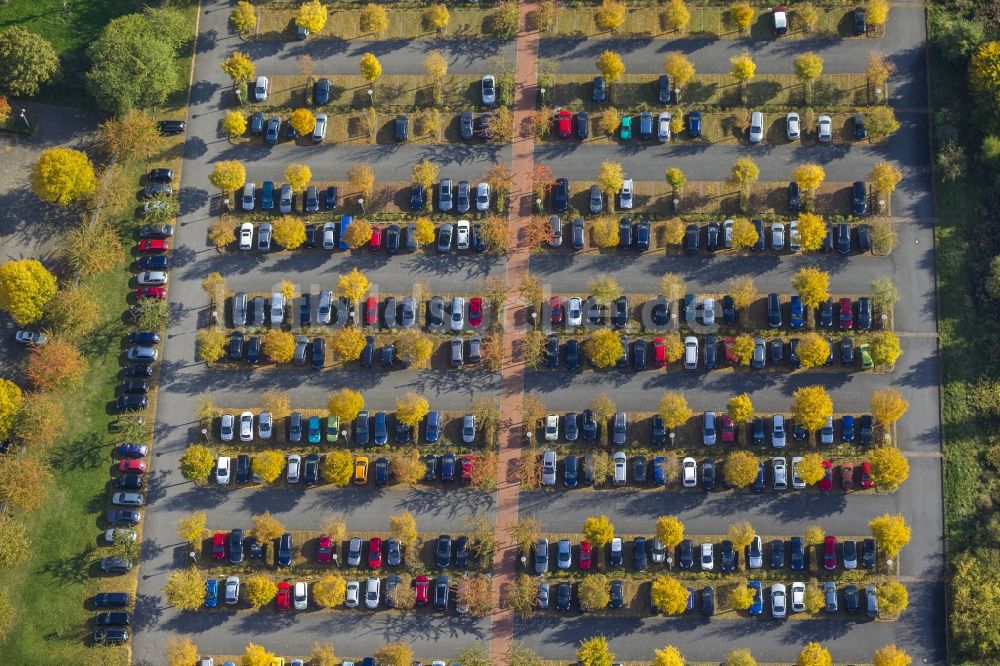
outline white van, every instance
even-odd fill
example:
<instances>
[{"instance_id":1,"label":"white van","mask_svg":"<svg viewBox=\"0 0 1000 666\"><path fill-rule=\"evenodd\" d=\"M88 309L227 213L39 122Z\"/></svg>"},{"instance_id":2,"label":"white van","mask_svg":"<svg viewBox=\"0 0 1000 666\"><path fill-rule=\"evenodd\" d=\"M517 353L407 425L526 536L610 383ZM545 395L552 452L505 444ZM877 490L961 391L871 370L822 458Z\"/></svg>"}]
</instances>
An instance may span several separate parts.
<instances>
[{"instance_id":1,"label":"white van","mask_svg":"<svg viewBox=\"0 0 1000 666\"><path fill-rule=\"evenodd\" d=\"M268 78L264 76L259 76L256 81L254 91L255 97L257 102L262 102L266 100L268 96L269 82Z\"/></svg>"},{"instance_id":2,"label":"white van","mask_svg":"<svg viewBox=\"0 0 1000 666\"><path fill-rule=\"evenodd\" d=\"M751 115L749 134L749 139L752 144L758 144L763 140L764 134L764 117L762 112L754 111Z\"/></svg>"},{"instance_id":3,"label":"white van","mask_svg":"<svg viewBox=\"0 0 1000 666\"><path fill-rule=\"evenodd\" d=\"M698 366L698 341L696 336L687 336L684 340L684 366L686 370L696 370Z\"/></svg>"}]
</instances>

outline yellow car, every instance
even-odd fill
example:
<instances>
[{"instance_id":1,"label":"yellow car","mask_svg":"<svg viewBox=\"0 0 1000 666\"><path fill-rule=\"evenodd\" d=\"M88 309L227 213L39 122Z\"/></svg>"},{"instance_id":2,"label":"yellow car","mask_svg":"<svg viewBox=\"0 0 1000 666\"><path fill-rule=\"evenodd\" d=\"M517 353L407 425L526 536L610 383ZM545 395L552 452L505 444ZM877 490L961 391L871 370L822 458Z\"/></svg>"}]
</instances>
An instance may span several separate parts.
<instances>
[{"instance_id":1,"label":"yellow car","mask_svg":"<svg viewBox=\"0 0 1000 666\"><path fill-rule=\"evenodd\" d=\"M354 483L358 485L363 485L367 483L369 460L367 456L359 456L355 459L354 470Z\"/></svg>"}]
</instances>

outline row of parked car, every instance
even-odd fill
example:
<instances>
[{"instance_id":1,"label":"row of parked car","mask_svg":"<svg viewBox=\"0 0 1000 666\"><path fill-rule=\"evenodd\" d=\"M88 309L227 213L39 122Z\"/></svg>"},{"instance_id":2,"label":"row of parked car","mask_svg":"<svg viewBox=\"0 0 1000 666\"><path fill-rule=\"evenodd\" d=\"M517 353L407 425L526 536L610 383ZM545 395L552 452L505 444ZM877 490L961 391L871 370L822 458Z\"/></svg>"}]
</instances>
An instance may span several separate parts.
<instances>
[{"instance_id":1,"label":"row of parked car","mask_svg":"<svg viewBox=\"0 0 1000 666\"><path fill-rule=\"evenodd\" d=\"M420 428L404 424L392 415L382 411L361 410L353 422L355 444L368 445L370 441L379 446L388 444L391 436L394 444L407 444L420 441ZM306 441L312 445L324 441L335 444L342 436L347 444L350 438L349 425L345 422L341 431L341 419L335 415L328 415L325 421L318 416L307 417L296 411L288 416L286 438L291 444ZM225 413L220 418L220 441L232 442L238 436L240 442L251 442L255 440L254 427L256 417L256 439L269 441L272 437L274 424L271 412L263 411L256 416L250 411L245 411L238 415ZM434 410L427 413L423 420L423 441L430 443L439 442L444 424L444 412ZM466 444L474 442L477 428L475 414L468 414L462 417L462 437Z\"/></svg>"}]
</instances>

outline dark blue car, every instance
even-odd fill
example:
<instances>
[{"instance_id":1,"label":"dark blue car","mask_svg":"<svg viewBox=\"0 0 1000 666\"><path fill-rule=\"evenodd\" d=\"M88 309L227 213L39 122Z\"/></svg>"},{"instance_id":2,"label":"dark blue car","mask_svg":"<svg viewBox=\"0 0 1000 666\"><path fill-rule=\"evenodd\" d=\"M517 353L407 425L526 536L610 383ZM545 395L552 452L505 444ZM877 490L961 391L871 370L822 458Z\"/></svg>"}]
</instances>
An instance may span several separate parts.
<instances>
[{"instance_id":1,"label":"dark blue car","mask_svg":"<svg viewBox=\"0 0 1000 666\"><path fill-rule=\"evenodd\" d=\"M688 115L688 129L689 135L693 138L697 138L701 136L702 119L700 111L691 111Z\"/></svg>"}]
</instances>

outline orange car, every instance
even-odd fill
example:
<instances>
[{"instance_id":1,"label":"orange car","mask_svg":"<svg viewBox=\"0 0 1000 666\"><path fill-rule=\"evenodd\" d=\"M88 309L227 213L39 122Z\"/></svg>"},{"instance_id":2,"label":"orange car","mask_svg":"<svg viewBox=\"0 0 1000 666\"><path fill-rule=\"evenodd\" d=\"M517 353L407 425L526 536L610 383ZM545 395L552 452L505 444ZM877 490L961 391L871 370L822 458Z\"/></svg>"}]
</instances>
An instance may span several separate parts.
<instances>
[{"instance_id":1,"label":"orange car","mask_svg":"<svg viewBox=\"0 0 1000 666\"><path fill-rule=\"evenodd\" d=\"M354 483L358 485L366 485L368 478L368 472L369 460L367 456L359 456L355 459L354 468Z\"/></svg>"}]
</instances>

